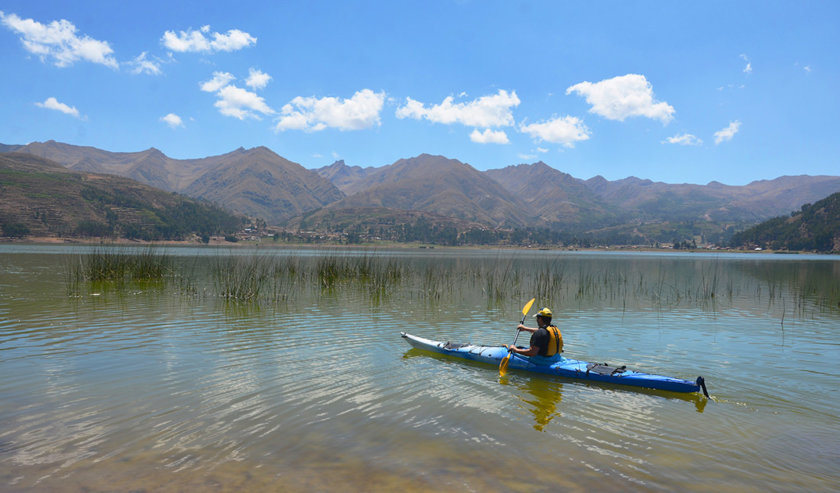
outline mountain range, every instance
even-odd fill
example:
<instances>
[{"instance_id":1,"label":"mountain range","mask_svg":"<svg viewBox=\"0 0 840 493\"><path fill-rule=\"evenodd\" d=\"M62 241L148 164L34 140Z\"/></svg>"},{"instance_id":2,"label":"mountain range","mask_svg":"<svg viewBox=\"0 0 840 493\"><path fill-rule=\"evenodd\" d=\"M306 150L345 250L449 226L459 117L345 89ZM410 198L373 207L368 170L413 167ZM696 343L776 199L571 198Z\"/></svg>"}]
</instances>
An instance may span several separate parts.
<instances>
[{"instance_id":1,"label":"mountain range","mask_svg":"<svg viewBox=\"0 0 840 493\"><path fill-rule=\"evenodd\" d=\"M68 236L119 237L150 240L181 240L194 235L208 237L215 234L226 235L236 233L242 226L245 219L215 205L158 189L124 177L71 170L53 161L26 153L0 153L0 228L3 236Z\"/></svg>"},{"instance_id":2,"label":"mountain range","mask_svg":"<svg viewBox=\"0 0 840 493\"><path fill-rule=\"evenodd\" d=\"M215 202L237 212L264 219L271 224L277 224L303 212L318 208L341 199L343 195L331 182L297 164L283 158L264 147L249 149L240 148L226 154L197 159L180 160L171 158L154 148L138 152L111 152L94 148L49 141L32 143L24 146L4 146L8 150L32 154L58 163L74 171L119 175L161 189Z\"/></svg>"},{"instance_id":3,"label":"mountain range","mask_svg":"<svg viewBox=\"0 0 840 493\"><path fill-rule=\"evenodd\" d=\"M432 221L458 229L471 228L503 229L536 228L580 234L618 233L632 236L665 238L671 232L692 230L696 234L724 234L791 211L840 191L840 176L786 176L735 187L714 182L705 185L670 184L632 177L613 181L597 176L583 181L540 162L484 171L454 159L425 154L377 167L348 166L342 161L312 171L263 147L236 150L223 155L183 160L170 158L157 149L120 153L50 141L18 146L0 144L0 152L28 153L54 161L72 170L120 175L165 190L215 202L238 212L263 219L269 224L322 230L345 231L367 224L391 225L406 221Z\"/></svg>"}]
</instances>

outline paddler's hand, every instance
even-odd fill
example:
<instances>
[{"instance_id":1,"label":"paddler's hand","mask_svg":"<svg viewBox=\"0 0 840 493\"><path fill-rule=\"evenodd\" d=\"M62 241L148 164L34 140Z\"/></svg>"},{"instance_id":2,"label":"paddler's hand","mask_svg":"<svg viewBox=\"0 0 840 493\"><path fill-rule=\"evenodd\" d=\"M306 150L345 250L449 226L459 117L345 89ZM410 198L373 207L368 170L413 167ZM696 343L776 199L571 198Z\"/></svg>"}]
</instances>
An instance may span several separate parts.
<instances>
[{"instance_id":1,"label":"paddler's hand","mask_svg":"<svg viewBox=\"0 0 840 493\"><path fill-rule=\"evenodd\" d=\"M519 324L517 328L518 331L522 331L526 329L526 328L523 324Z\"/></svg>"}]
</instances>

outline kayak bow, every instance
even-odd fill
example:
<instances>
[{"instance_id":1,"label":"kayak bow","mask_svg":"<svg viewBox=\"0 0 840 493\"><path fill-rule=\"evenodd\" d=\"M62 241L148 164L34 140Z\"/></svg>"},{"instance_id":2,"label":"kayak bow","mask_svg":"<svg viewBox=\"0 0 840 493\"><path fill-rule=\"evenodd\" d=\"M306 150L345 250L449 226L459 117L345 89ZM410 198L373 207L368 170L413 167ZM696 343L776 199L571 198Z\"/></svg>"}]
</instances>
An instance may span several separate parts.
<instances>
[{"instance_id":1,"label":"kayak bow","mask_svg":"<svg viewBox=\"0 0 840 493\"><path fill-rule=\"evenodd\" d=\"M677 392L701 392L708 397L703 377L699 377L694 381L638 372L622 366L618 367L576 360L562 357L556 362L546 365L535 364L530 358L516 354L512 354L509 361L509 368L587 381L601 382ZM431 340L401 332L401 336L413 347L418 349L498 366L501 360L510 354L504 346L489 346L469 344L456 344Z\"/></svg>"}]
</instances>

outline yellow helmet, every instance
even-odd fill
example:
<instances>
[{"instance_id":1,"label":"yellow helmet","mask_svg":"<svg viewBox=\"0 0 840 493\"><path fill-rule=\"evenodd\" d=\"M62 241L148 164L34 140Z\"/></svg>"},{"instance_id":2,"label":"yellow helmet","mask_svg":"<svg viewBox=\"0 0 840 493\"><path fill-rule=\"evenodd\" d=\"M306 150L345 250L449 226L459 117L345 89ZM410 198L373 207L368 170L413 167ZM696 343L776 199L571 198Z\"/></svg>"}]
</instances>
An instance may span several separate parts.
<instances>
[{"instance_id":1,"label":"yellow helmet","mask_svg":"<svg viewBox=\"0 0 840 493\"><path fill-rule=\"evenodd\" d=\"M550 309L546 307L545 307L535 314L535 317L539 316L540 317L548 318L552 318L552 313Z\"/></svg>"}]
</instances>

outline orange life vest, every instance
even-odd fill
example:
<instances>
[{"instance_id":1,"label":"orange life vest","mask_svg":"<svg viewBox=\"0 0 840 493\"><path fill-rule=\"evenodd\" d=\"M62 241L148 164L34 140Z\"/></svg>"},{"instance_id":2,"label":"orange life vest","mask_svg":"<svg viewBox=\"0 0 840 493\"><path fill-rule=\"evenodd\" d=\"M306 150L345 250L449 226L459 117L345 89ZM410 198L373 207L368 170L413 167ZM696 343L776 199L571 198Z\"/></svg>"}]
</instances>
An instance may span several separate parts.
<instances>
[{"instance_id":1,"label":"orange life vest","mask_svg":"<svg viewBox=\"0 0 840 493\"><path fill-rule=\"evenodd\" d=\"M545 327L549 334L550 339L549 340L548 346L546 349L546 356L552 356L559 353L563 352L563 342L562 335L557 327L552 325Z\"/></svg>"}]
</instances>

